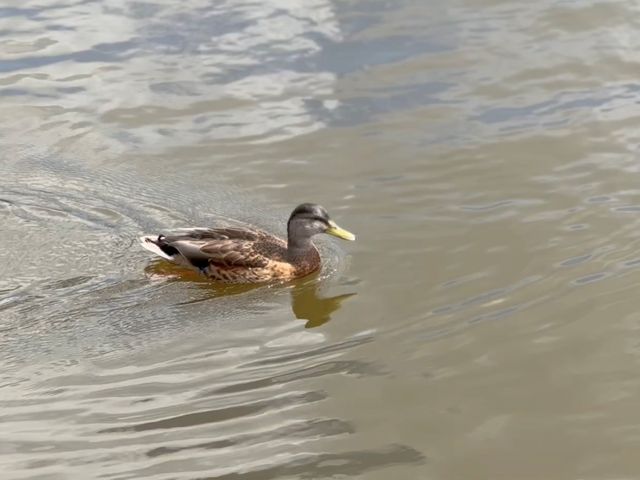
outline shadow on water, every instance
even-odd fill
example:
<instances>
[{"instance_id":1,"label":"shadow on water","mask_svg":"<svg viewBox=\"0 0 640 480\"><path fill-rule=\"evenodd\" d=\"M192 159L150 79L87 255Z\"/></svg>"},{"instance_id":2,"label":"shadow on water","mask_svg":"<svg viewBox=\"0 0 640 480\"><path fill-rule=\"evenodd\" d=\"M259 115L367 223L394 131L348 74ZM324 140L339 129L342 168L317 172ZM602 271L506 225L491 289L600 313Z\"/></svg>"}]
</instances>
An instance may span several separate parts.
<instances>
[{"instance_id":1,"label":"shadow on water","mask_svg":"<svg viewBox=\"0 0 640 480\"><path fill-rule=\"evenodd\" d=\"M356 292L347 293L328 297L321 295L321 283L318 279L318 274L285 284L251 284L231 285L214 282L193 271L188 270L162 260L153 260L145 269L146 274L153 279L164 279L172 281L187 282L196 285L206 294L202 297L185 301L182 305L204 302L217 298L244 294L262 288L276 288L282 290L290 289L291 308L294 315L297 319L306 320L305 328L314 328L319 327L331 320L333 314L341 308L343 301L357 294Z\"/></svg>"}]
</instances>

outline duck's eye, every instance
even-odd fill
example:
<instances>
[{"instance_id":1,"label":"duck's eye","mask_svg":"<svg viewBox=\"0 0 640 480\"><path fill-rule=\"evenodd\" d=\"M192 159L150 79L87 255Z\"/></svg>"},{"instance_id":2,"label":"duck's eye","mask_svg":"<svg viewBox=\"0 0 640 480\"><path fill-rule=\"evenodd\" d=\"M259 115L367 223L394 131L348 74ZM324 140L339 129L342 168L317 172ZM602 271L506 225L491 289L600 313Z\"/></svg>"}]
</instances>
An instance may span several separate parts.
<instances>
[{"instance_id":1,"label":"duck's eye","mask_svg":"<svg viewBox=\"0 0 640 480\"><path fill-rule=\"evenodd\" d=\"M327 219L321 217L315 216L311 218L313 219L311 220L317 221L325 225L329 226L329 223Z\"/></svg>"}]
</instances>

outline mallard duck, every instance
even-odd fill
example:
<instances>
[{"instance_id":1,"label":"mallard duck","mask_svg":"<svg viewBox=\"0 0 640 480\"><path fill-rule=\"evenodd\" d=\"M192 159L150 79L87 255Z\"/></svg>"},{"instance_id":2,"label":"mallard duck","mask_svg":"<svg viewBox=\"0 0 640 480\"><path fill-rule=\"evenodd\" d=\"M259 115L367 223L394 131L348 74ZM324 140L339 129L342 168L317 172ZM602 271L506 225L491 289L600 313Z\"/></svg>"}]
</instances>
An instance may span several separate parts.
<instances>
[{"instance_id":1,"label":"mallard duck","mask_svg":"<svg viewBox=\"0 0 640 480\"><path fill-rule=\"evenodd\" d=\"M325 208L316 204L304 203L294 209L288 220L286 241L264 231L248 227L228 227L208 229L191 229L175 235L141 236L140 240L143 247L163 258L179 265L196 269L214 280L226 283L257 283L277 280L284 281L305 276L319 269L321 262L319 252L311 240L314 235L324 233L349 241L355 240L355 235L339 227L329 216Z\"/></svg>"}]
</instances>

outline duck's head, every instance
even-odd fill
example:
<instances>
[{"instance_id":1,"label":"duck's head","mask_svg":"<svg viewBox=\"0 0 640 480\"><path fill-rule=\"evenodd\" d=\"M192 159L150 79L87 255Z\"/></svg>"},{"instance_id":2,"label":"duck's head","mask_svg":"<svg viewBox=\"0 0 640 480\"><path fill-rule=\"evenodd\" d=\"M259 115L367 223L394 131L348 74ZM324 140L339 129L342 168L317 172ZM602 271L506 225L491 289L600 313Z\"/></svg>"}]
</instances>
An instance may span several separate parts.
<instances>
[{"instance_id":1,"label":"duck's head","mask_svg":"<svg viewBox=\"0 0 640 480\"><path fill-rule=\"evenodd\" d=\"M310 203L303 203L294 209L289 219L287 228L289 244L303 244L310 241L312 236L321 233L325 233L346 240L351 241L355 241L355 235L348 231L341 228L330 218L325 208L319 205Z\"/></svg>"}]
</instances>

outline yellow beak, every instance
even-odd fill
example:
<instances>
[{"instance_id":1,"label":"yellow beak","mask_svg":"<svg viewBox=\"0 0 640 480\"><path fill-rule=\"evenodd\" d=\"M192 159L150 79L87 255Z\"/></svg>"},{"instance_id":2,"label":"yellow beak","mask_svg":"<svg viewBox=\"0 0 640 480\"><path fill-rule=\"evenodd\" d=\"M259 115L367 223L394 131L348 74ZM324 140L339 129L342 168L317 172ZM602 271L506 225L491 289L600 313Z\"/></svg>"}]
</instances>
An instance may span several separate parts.
<instances>
[{"instance_id":1,"label":"yellow beak","mask_svg":"<svg viewBox=\"0 0 640 480\"><path fill-rule=\"evenodd\" d=\"M324 232L333 236L346 240L351 241L355 241L356 238L354 234L348 231L341 228L334 222L330 220L329 223L330 227Z\"/></svg>"}]
</instances>

